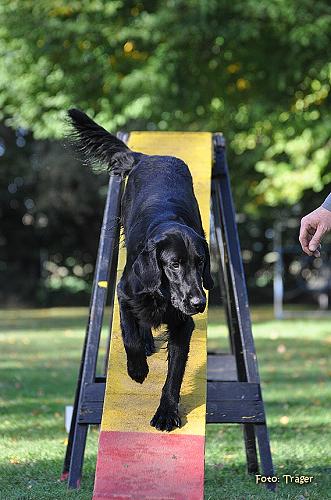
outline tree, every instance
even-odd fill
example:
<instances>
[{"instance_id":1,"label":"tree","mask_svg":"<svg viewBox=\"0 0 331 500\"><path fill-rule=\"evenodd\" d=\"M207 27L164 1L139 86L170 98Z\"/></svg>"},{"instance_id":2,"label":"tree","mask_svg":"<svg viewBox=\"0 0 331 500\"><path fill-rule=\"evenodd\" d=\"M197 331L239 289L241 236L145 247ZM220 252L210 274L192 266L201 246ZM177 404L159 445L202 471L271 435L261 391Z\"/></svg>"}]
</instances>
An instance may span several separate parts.
<instances>
[{"instance_id":1,"label":"tree","mask_svg":"<svg viewBox=\"0 0 331 500\"><path fill-rule=\"evenodd\" d=\"M228 138L234 171L239 171L241 181L235 188L239 205L254 212L258 206L297 202L305 189L321 190L331 179L329 171L331 122L329 118L331 65L328 54L331 41L331 4L325 0L310 1L306 0L237 0L233 2L210 0L124 0L88 0L69 2L62 0L0 0L0 15L5 21L0 30L0 50L2 62L0 73L2 119L14 127L21 126L31 129L37 138L60 137L63 133L62 119L66 109L73 105L79 106L112 130L142 128L201 130L223 130Z\"/></svg>"}]
</instances>

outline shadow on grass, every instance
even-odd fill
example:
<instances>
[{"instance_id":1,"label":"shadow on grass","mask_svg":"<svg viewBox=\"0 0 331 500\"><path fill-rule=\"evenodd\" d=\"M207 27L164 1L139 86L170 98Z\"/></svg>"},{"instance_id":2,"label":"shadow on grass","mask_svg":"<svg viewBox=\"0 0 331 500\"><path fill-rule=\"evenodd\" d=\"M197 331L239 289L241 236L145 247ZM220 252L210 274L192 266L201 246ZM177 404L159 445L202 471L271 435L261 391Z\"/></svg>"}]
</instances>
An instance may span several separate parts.
<instances>
[{"instance_id":1,"label":"shadow on grass","mask_svg":"<svg viewBox=\"0 0 331 500\"><path fill-rule=\"evenodd\" d=\"M16 310L1 310L0 327L1 330L7 330L14 333L16 331L50 330L73 329L81 329L85 331L89 315L89 309L81 307L79 308L58 308L26 310L22 309ZM109 321L110 310L107 306L104 313L104 325L107 326Z\"/></svg>"},{"instance_id":2,"label":"shadow on grass","mask_svg":"<svg viewBox=\"0 0 331 500\"><path fill-rule=\"evenodd\" d=\"M87 323L88 317L87 311L85 314L78 315L74 317L69 317L64 316L57 318L52 321L52 318L48 317L42 318L37 318L19 319L14 321L6 320L1 320L1 329L9 330L13 333L19 331L25 332L26 331L31 331L44 330L75 329L84 329Z\"/></svg>"}]
</instances>

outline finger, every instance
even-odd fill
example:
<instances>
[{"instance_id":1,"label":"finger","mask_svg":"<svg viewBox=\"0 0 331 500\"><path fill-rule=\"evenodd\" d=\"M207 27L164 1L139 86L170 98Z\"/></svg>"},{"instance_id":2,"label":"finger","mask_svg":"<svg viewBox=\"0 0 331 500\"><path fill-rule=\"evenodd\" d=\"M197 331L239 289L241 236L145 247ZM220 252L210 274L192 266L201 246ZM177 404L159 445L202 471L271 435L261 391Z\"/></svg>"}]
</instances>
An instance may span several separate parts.
<instances>
[{"instance_id":1,"label":"finger","mask_svg":"<svg viewBox=\"0 0 331 500\"><path fill-rule=\"evenodd\" d=\"M313 252L314 257L320 257L321 253L320 254L321 246L320 244L317 249Z\"/></svg>"},{"instance_id":2,"label":"finger","mask_svg":"<svg viewBox=\"0 0 331 500\"><path fill-rule=\"evenodd\" d=\"M325 232L325 228L323 225L319 225L315 233L308 246L309 250L309 251L314 252L316 251L320 244L321 239L323 235Z\"/></svg>"},{"instance_id":3,"label":"finger","mask_svg":"<svg viewBox=\"0 0 331 500\"><path fill-rule=\"evenodd\" d=\"M303 251L309 255L313 255L309 248L309 244L311 240L314 233L313 230L309 224L309 223L303 221L301 224L300 232L299 236L299 240Z\"/></svg>"}]
</instances>

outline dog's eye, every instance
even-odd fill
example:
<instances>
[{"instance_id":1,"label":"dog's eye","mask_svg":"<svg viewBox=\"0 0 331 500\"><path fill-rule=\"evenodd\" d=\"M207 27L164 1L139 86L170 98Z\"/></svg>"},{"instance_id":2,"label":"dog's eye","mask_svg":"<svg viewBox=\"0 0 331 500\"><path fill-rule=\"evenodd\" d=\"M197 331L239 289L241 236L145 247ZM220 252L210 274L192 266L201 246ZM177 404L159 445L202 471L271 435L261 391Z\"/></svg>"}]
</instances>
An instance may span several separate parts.
<instances>
[{"instance_id":1,"label":"dog's eye","mask_svg":"<svg viewBox=\"0 0 331 500\"><path fill-rule=\"evenodd\" d=\"M172 267L176 269L178 269L180 267L180 263L178 261L174 261L173 263L172 261Z\"/></svg>"}]
</instances>

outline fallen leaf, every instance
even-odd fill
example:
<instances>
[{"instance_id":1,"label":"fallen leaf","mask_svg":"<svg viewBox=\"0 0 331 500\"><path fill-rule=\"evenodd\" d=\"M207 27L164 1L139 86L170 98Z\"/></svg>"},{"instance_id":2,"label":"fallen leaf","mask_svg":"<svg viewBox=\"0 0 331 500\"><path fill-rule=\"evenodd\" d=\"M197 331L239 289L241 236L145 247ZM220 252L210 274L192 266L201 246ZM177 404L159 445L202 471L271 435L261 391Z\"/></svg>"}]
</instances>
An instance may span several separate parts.
<instances>
[{"instance_id":1,"label":"fallen leaf","mask_svg":"<svg viewBox=\"0 0 331 500\"><path fill-rule=\"evenodd\" d=\"M286 346L283 344L279 344L277 348L277 352L281 354L285 353L286 351Z\"/></svg>"}]
</instances>

